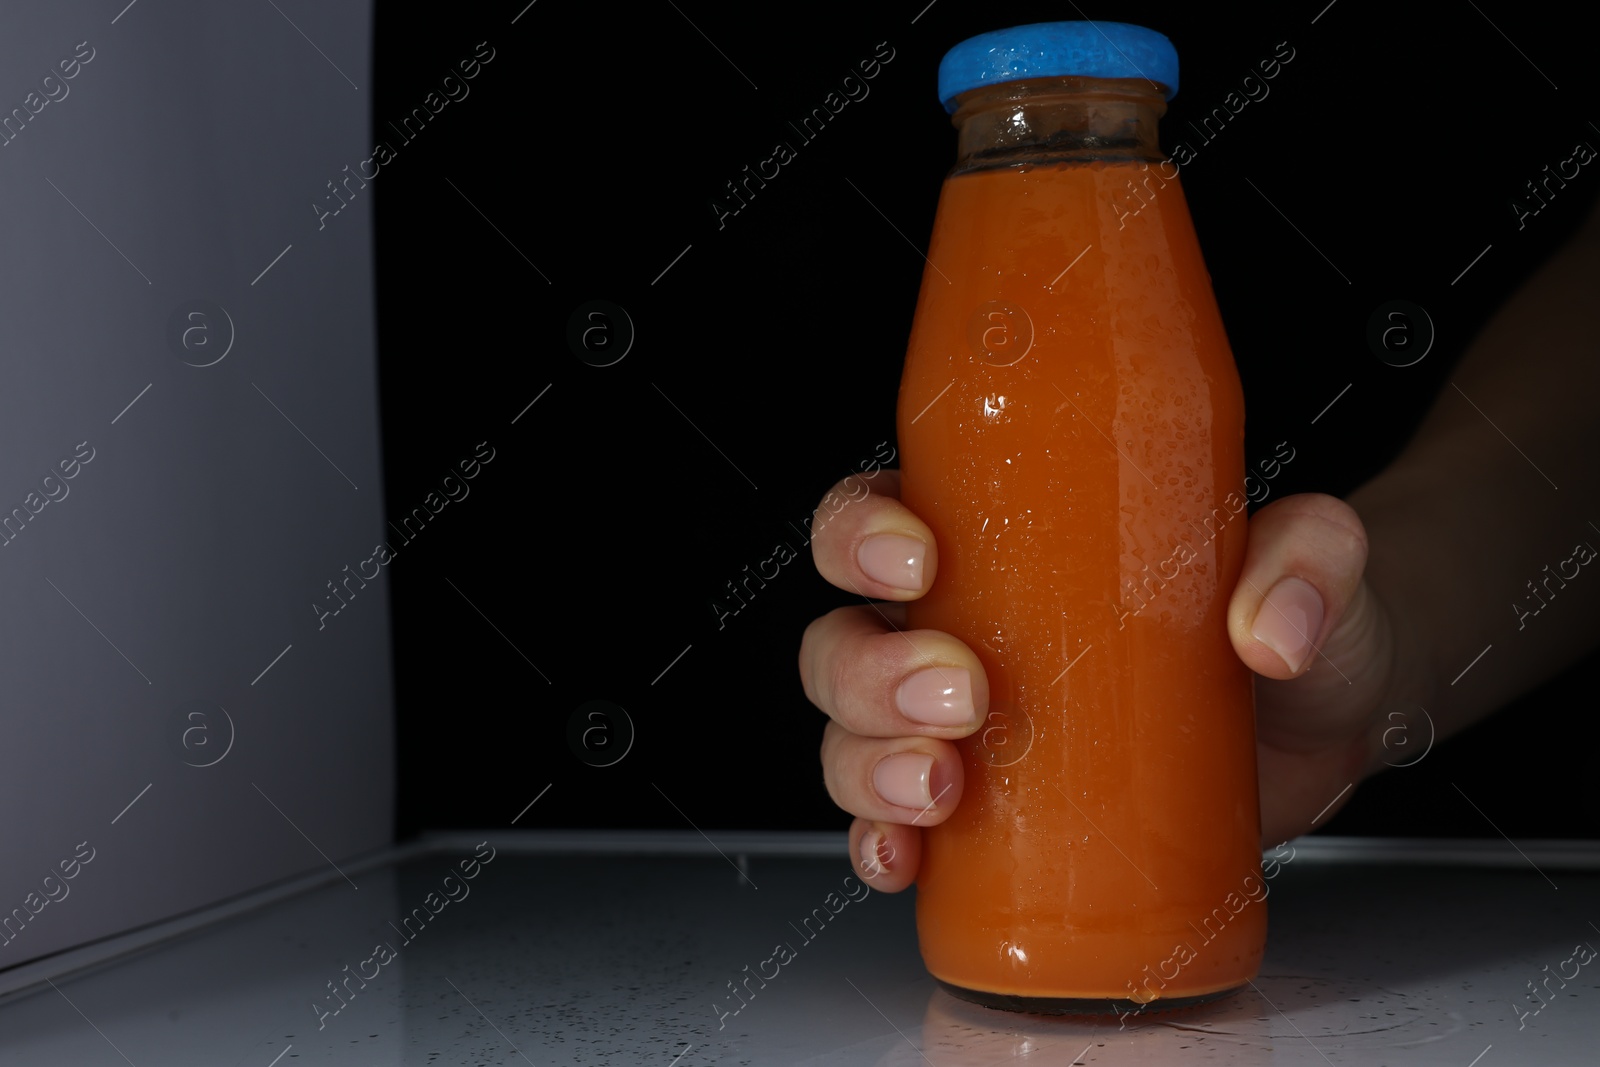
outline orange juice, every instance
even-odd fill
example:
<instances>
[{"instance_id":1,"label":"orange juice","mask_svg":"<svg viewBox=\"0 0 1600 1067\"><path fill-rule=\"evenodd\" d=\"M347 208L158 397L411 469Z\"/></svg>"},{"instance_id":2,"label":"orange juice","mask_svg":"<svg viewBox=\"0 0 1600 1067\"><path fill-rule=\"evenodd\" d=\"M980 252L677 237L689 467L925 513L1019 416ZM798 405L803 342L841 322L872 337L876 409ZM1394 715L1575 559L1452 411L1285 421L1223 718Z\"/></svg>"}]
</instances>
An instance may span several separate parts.
<instances>
[{"instance_id":1,"label":"orange juice","mask_svg":"<svg viewBox=\"0 0 1600 1067\"><path fill-rule=\"evenodd\" d=\"M931 526L939 546L939 569L929 595L909 605L910 626L951 632L975 649L989 677L988 722L963 743L965 793L948 821L926 830L916 912L926 966L956 994L1006 1008L1095 1011L1125 1004L1177 1004L1239 988L1258 971L1265 938L1251 676L1232 649L1224 617L1246 550L1242 388L1175 170L1149 183L1160 95L1125 81L1071 80L972 92L962 109L964 163L944 182L898 400L904 503ZM971 126L1016 107L1040 110L1042 130L1067 113L1095 127L1108 111L1149 114L1133 151L1027 146L975 164Z\"/></svg>"}]
</instances>

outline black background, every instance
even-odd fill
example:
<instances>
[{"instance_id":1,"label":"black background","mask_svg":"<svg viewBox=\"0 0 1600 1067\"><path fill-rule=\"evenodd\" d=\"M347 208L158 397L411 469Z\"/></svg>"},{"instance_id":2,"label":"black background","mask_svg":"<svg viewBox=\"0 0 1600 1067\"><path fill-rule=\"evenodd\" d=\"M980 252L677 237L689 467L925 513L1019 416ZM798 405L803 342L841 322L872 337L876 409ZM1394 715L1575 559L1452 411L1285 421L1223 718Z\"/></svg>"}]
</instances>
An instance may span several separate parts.
<instances>
[{"instance_id":1,"label":"black background","mask_svg":"<svg viewBox=\"0 0 1600 1067\"><path fill-rule=\"evenodd\" d=\"M1079 17L1144 24L1172 38L1183 67L1162 140L1198 149L1181 175L1246 387L1250 457L1286 439L1297 451L1273 492L1349 492L1398 452L1484 320L1576 226L1600 185L1589 167L1519 232L1511 198L1582 139L1599 145L1583 41L1528 6L1426 8L1323 1L1252 8L1165 4L973 4L950 0L883 5L819 3L783 10L685 0L628 5L514 2L378 12L374 125L397 153L374 180L387 514L398 520L487 439L497 456L392 568L401 776L399 831L508 824L550 785L518 827L835 828L849 825L824 792L817 752L824 720L801 693L795 657L806 622L848 599L819 579L804 553L719 630L711 601L802 523L828 487L893 437L899 373L940 184L954 157L954 132L935 95L937 62L960 39L1004 26ZM1410 767L1371 780L1324 829L1333 833L1495 835L1449 783L1455 782L1513 837L1591 836L1600 828L1600 803L1560 755L1594 693L1595 657ZM863 101L852 103L721 230L710 203L746 164L754 165L883 41L895 50ZM1394 298L1423 305L1438 332L1429 358L1407 369L1384 365L1365 344L1368 316ZM583 764L566 739L573 711L597 698L625 707L637 733L627 756L610 768ZM596 298L623 306L637 331L627 358L607 368L582 363L566 340L570 316ZM1209 145L1186 131L1286 40L1295 58ZM388 132L485 40L495 57L409 144Z\"/></svg>"}]
</instances>

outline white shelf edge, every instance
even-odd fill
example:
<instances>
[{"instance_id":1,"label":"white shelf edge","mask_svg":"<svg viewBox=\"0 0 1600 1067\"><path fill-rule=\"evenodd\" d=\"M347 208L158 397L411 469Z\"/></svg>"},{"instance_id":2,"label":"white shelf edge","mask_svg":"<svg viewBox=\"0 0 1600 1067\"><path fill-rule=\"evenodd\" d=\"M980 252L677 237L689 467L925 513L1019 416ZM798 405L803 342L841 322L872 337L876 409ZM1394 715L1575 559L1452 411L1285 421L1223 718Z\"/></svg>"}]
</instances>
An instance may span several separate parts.
<instances>
[{"instance_id":1,"label":"white shelf edge","mask_svg":"<svg viewBox=\"0 0 1600 1067\"><path fill-rule=\"evenodd\" d=\"M703 856L711 855L849 859L845 832L788 831L780 832L667 830L482 830L433 833L344 861L344 870L353 874L426 856L469 852L487 838L497 850L526 855ZM1504 839L1306 837L1289 842L1296 862L1333 865L1450 866L1548 871L1600 871L1600 841L1529 839L1515 845ZM162 943L340 880L340 874L331 870L310 872L168 920L0 970L0 1005L48 989L47 982L107 966Z\"/></svg>"}]
</instances>

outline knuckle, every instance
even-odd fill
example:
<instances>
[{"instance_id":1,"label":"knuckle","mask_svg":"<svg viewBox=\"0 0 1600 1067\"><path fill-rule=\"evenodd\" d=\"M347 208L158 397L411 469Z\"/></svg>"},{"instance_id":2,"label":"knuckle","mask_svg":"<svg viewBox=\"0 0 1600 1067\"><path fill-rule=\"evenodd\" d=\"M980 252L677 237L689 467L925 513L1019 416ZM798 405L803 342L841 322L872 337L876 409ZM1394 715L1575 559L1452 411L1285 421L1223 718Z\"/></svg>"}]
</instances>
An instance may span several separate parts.
<instances>
[{"instance_id":1,"label":"knuckle","mask_svg":"<svg viewBox=\"0 0 1600 1067\"><path fill-rule=\"evenodd\" d=\"M1368 541L1364 526L1353 509L1339 501L1341 511L1325 517L1329 537L1337 550L1348 557L1365 560L1368 549Z\"/></svg>"},{"instance_id":2,"label":"knuckle","mask_svg":"<svg viewBox=\"0 0 1600 1067\"><path fill-rule=\"evenodd\" d=\"M831 764L831 753L835 743L836 724L829 722L823 730L819 751L819 757L825 768Z\"/></svg>"},{"instance_id":3,"label":"knuckle","mask_svg":"<svg viewBox=\"0 0 1600 1067\"><path fill-rule=\"evenodd\" d=\"M803 691L808 701L821 708L820 694L813 682L814 665L818 652L817 629L823 620L817 619L808 624L802 636L798 654L798 669Z\"/></svg>"},{"instance_id":4,"label":"knuckle","mask_svg":"<svg viewBox=\"0 0 1600 1067\"><path fill-rule=\"evenodd\" d=\"M847 606L836 608L809 624L802 637L801 650L801 665L802 681L808 698L816 706L831 715L836 707L836 696L839 691L836 678L841 651L850 643L847 638L839 638L838 634L847 632L853 608Z\"/></svg>"},{"instance_id":5,"label":"knuckle","mask_svg":"<svg viewBox=\"0 0 1600 1067\"><path fill-rule=\"evenodd\" d=\"M836 724L830 723L824 731L823 738L820 748L820 757L823 770L824 786L832 802L843 810L846 806L840 798L836 768L836 755L839 732Z\"/></svg>"},{"instance_id":6,"label":"knuckle","mask_svg":"<svg viewBox=\"0 0 1600 1067\"><path fill-rule=\"evenodd\" d=\"M862 658L861 641L846 640L835 645L828 665L824 672L827 709L831 715L837 715L845 710L849 697L860 683Z\"/></svg>"},{"instance_id":7,"label":"knuckle","mask_svg":"<svg viewBox=\"0 0 1600 1067\"><path fill-rule=\"evenodd\" d=\"M854 505L866 500L873 494L870 485L864 478L851 474L835 483L822 497L812 516L813 538L827 540L838 535L830 532L836 521Z\"/></svg>"},{"instance_id":8,"label":"knuckle","mask_svg":"<svg viewBox=\"0 0 1600 1067\"><path fill-rule=\"evenodd\" d=\"M872 711L884 702L896 679L902 671L908 649L902 640L905 636L901 630L877 633L861 633L840 642L835 647L828 673L830 713L849 728L852 722L861 725L863 715L876 717Z\"/></svg>"},{"instance_id":9,"label":"knuckle","mask_svg":"<svg viewBox=\"0 0 1600 1067\"><path fill-rule=\"evenodd\" d=\"M825 768L824 775L824 785L830 799L834 806L845 811L849 810L838 794L835 784L833 775Z\"/></svg>"},{"instance_id":10,"label":"knuckle","mask_svg":"<svg viewBox=\"0 0 1600 1067\"><path fill-rule=\"evenodd\" d=\"M1367 549L1367 537L1364 524L1352 505L1334 496L1318 493L1307 493L1288 498L1279 503L1289 515L1313 520L1319 528L1318 535L1326 541L1330 548L1352 555L1364 556Z\"/></svg>"}]
</instances>

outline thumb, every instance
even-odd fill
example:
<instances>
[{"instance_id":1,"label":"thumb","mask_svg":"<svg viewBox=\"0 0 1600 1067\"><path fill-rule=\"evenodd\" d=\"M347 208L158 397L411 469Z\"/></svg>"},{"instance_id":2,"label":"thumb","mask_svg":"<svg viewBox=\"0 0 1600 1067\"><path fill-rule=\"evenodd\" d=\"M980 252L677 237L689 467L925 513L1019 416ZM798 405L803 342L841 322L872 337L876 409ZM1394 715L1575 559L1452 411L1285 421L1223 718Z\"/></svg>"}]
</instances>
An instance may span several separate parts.
<instances>
[{"instance_id":1,"label":"thumb","mask_svg":"<svg viewBox=\"0 0 1600 1067\"><path fill-rule=\"evenodd\" d=\"M1367 557L1367 536L1358 514L1346 503L1325 494L1301 494L1278 500L1251 517L1245 563L1228 610L1229 633L1238 656L1263 679L1257 682L1259 727L1262 743L1292 749L1345 740L1358 731L1386 680L1391 656L1381 604L1362 580Z\"/></svg>"}]
</instances>

